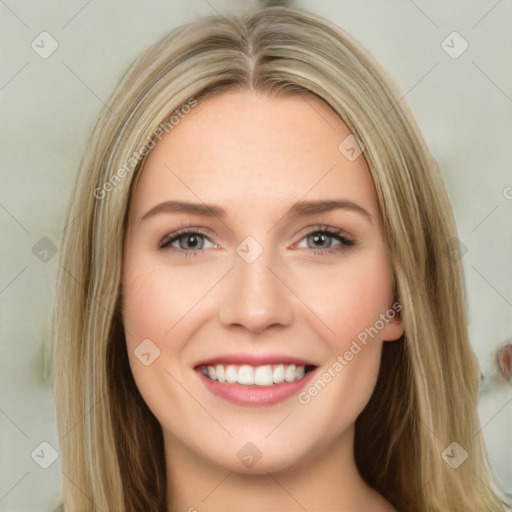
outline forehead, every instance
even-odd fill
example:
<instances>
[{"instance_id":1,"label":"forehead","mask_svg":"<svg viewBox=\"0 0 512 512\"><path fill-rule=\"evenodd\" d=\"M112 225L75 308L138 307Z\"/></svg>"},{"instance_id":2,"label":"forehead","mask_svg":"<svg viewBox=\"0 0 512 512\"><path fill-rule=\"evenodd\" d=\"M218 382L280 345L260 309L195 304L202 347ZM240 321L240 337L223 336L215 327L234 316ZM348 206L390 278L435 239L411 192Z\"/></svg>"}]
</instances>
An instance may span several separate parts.
<instances>
[{"instance_id":1,"label":"forehead","mask_svg":"<svg viewBox=\"0 0 512 512\"><path fill-rule=\"evenodd\" d=\"M337 115L321 100L312 96L286 95L269 96L246 91L232 91L210 98L193 109L155 146L147 160L133 197L132 208L137 212L158 202L177 199L218 204L234 212L244 209L264 213L302 199L327 199L344 198L359 202L373 214L377 214L377 201L372 181L363 156L351 161L340 151L339 145L352 134Z\"/></svg>"}]
</instances>

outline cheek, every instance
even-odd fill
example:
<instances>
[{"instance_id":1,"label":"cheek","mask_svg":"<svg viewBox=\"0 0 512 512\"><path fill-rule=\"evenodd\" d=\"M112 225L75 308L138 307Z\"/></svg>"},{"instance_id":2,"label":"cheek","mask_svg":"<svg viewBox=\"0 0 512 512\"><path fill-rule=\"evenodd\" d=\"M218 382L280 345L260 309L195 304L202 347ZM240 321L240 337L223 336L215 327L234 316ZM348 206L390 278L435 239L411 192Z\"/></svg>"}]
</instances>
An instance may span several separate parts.
<instances>
[{"instance_id":1,"label":"cheek","mask_svg":"<svg viewBox=\"0 0 512 512\"><path fill-rule=\"evenodd\" d=\"M310 273L303 281L302 293L306 303L318 318L313 321L331 356L319 370L315 379L299 398L299 402L307 406L314 417L323 418L326 429L328 424L335 425L341 429L356 418L366 405L375 387L380 365L382 345L381 336L384 332L381 317L393 304L393 290L390 269L384 252L375 251L350 259L335 268L320 270L316 276Z\"/></svg>"},{"instance_id":2,"label":"cheek","mask_svg":"<svg viewBox=\"0 0 512 512\"><path fill-rule=\"evenodd\" d=\"M180 305L172 303L173 295L172 290L157 271L138 271L130 272L131 268L127 267L127 276L123 290L123 317L128 343L134 343L142 337L159 340L163 337L164 333L172 327L173 316L171 312Z\"/></svg>"},{"instance_id":3,"label":"cheek","mask_svg":"<svg viewBox=\"0 0 512 512\"><path fill-rule=\"evenodd\" d=\"M375 327L382 328L379 318L393 304L393 290L391 272L384 251L377 250L354 253L339 265L302 273L300 294L309 308L318 318L315 324L320 326L322 338L337 352L343 352L348 349L352 341L360 335ZM381 338L376 334L375 339Z\"/></svg>"},{"instance_id":4,"label":"cheek","mask_svg":"<svg viewBox=\"0 0 512 512\"><path fill-rule=\"evenodd\" d=\"M181 338L174 336L173 326L185 315L183 293L176 293L179 283L171 282L158 266L139 260L136 265L133 260L128 260L125 265L123 280L123 323L131 370L138 388L147 404L156 416L160 417L159 409L163 390L166 394L175 395L169 385L169 375L164 371L168 366L169 361L178 362L182 353ZM165 342L171 338L173 343Z\"/></svg>"},{"instance_id":5,"label":"cheek","mask_svg":"<svg viewBox=\"0 0 512 512\"><path fill-rule=\"evenodd\" d=\"M153 261L147 261L143 257L126 261L123 277L123 321L131 371L138 389L144 400L159 422L165 424L176 432L183 428L177 418L181 418L186 425L187 411L190 411L189 398L178 383L184 382L183 361L186 343L192 333L188 315L193 305L204 292L204 286L187 285L186 280L177 273L172 273ZM143 354L148 354L149 361L145 360ZM169 416L171 410L175 413Z\"/></svg>"},{"instance_id":6,"label":"cheek","mask_svg":"<svg viewBox=\"0 0 512 512\"><path fill-rule=\"evenodd\" d=\"M181 381L185 372L190 369L191 351L193 359L194 346L189 343L196 331L207 317L205 309L210 297L208 293L223 275L223 271L215 268L209 272L182 269L178 270L169 267L143 255L138 255L126 259L123 271L123 322L131 369L138 387L151 409L155 412L163 390L176 400L176 393L172 380L166 370ZM145 366L138 357L141 353L146 355L148 351L159 355L150 365Z\"/></svg>"},{"instance_id":7,"label":"cheek","mask_svg":"<svg viewBox=\"0 0 512 512\"><path fill-rule=\"evenodd\" d=\"M125 265L123 280L123 322L128 353L131 370L137 386L148 406L156 414L154 399L158 394L159 388L163 385L162 380L163 361L162 352L162 333L171 327L168 311L172 309L172 305L167 303L162 284L158 277L156 272L141 271L129 260Z\"/></svg>"},{"instance_id":8,"label":"cheek","mask_svg":"<svg viewBox=\"0 0 512 512\"><path fill-rule=\"evenodd\" d=\"M138 265L127 262L123 278L123 318L128 342L133 343L141 339L148 338L157 340L163 344L165 339L172 335L172 331L185 320L192 309L205 297L215 281L215 276L207 273L199 275L184 271L173 271L152 261L147 262L142 261ZM179 340L172 344L172 350L179 350Z\"/></svg>"}]
</instances>

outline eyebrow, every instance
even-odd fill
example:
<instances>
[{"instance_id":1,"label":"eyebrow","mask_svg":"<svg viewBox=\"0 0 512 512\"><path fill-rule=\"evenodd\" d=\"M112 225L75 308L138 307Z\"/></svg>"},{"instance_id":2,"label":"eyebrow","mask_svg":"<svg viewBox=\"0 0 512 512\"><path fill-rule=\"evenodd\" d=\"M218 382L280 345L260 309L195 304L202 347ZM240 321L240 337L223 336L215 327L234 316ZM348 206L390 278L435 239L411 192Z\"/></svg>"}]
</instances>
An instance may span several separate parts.
<instances>
[{"instance_id":1,"label":"eyebrow","mask_svg":"<svg viewBox=\"0 0 512 512\"><path fill-rule=\"evenodd\" d=\"M281 220L286 219L292 219L305 216L337 210L343 210L356 212L372 223L372 215L364 208L358 204L352 201L343 199L335 199L331 200L302 200L294 203ZM226 218L227 214L226 210L219 206L202 203L195 203L183 201L165 201L153 207L143 215L139 222L161 213L190 213L210 217Z\"/></svg>"}]
</instances>

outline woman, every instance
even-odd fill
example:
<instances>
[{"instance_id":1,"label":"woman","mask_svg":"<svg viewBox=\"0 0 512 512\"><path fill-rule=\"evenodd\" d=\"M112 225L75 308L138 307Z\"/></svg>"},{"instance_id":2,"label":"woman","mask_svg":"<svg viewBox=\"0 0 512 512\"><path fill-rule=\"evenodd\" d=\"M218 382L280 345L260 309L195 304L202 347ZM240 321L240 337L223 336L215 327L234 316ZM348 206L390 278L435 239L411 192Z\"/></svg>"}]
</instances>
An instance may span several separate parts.
<instances>
[{"instance_id":1,"label":"woman","mask_svg":"<svg viewBox=\"0 0 512 512\"><path fill-rule=\"evenodd\" d=\"M61 267L55 321L55 387L63 473L63 497L65 510L153 511L202 510L355 510L468 511L507 510L492 482L476 411L479 372L468 340L459 261L445 249L456 234L450 208L434 162L400 96L372 58L344 32L324 20L300 10L269 8L238 18L214 17L178 28L143 55L127 73L98 122L85 157L73 201Z\"/></svg>"}]
</instances>

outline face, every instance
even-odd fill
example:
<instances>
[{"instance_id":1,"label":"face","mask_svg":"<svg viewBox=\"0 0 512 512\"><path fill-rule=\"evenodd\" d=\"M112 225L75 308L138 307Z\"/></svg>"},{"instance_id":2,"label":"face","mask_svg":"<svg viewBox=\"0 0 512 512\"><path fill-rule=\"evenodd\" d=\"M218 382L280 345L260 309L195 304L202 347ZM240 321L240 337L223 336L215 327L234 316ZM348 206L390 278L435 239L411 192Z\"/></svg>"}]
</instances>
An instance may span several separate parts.
<instances>
[{"instance_id":1,"label":"face","mask_svg":"<svg viewBox=\"0 0 512 512\"><path fill-rule=\"evenodd\" d=\"M289 468L341 446L353 431L355 420L368 401L375 386L383 341L397 339L402 333L393 296L392 280L375 191L363 157L350 150L350 131L321 100L293 95L271 97L237 90L217 96L196 107L152 149L131 200L123 266L123 317L131 369L139 391L163 428L166 450L192 460L237 472L265 472Z\"/></svg>"}]
</instances>

